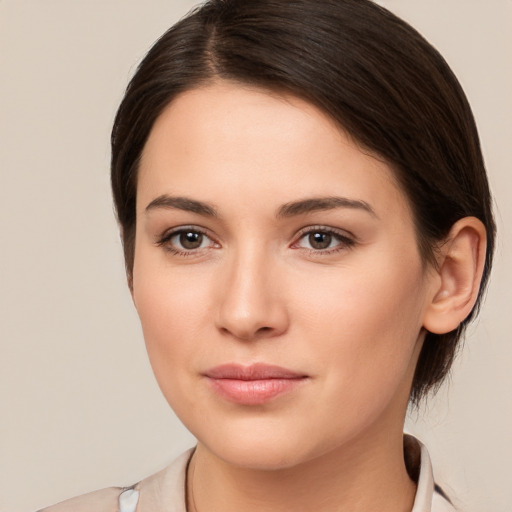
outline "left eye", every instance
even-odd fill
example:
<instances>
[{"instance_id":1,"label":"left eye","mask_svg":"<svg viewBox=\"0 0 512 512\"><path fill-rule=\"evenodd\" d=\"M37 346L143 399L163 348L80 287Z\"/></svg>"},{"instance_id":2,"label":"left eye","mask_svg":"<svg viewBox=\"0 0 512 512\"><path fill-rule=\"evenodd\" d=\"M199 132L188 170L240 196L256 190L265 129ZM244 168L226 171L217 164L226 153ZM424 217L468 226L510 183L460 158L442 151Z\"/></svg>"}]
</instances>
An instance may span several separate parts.
<instances>
[{"instance_id":1,"label":"left eye","mask_svg":"<svg viewBox=\"0 0 512 512\"><path fill-rule=\"evenodd\" d=\"M325 251L331 249L351 246L354 242L350 239L340 234L324 230L315 230L304 233L296 244L296 246L310 250L321 251Z\"/></svg>"}]
</instances>

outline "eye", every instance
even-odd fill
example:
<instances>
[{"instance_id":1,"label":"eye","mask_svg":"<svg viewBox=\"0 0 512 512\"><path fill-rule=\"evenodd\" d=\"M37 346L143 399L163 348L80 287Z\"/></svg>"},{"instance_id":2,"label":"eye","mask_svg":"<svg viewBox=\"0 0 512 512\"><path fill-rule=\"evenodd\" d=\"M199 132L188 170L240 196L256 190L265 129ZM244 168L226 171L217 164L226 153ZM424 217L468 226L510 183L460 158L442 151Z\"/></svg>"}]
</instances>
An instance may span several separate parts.
<instances>
[{"instance_id":1,"label":"eye","mask_svg":"<svg viewBox=\"0 0 512 512\"><path fill-rule=\"evenodd\" d=\"M307 235L307 241L311 248L319 250L323 250L328 248L332 245L333 240L336 241L332 234L323 232L315 232Z\"/></svg>"},{"instance_id":2,"label":"eye","mask_svg":"<svg viewBox=\"0 0 512 512\"><path fill-rule=\"evenodd\" d=\"M179 228L167 232L158 240L157 244L164 247L167 250L176 254L187 254L198 250L216 246L217 244L204 232L196 228Z\"/></svg>"},{"instance_id":3,"label":"eye","mask_svg":"<svg viewBox=\"0 0 512 512\"><path fill-rule=\"evenodd\" d=\"M183 231L172 236L169 241L174 245L179 246L181 248L189 250L198 249L202 247L207 239L202 233L189 230Z\"/></svg>"},{"instance_id":4,"label":"eye","mask_svg":"<svg viewBox=\"0 0 512 512\"><path fill-rule=\"evenodd\" d=\"M294 245L295 248L302 248L313 252L330 253L349 248L355 244L355 240L346 235L334 230L331 228L321 228L313 227L301 233L299 239Z\"/></svg>"}]
</instances>

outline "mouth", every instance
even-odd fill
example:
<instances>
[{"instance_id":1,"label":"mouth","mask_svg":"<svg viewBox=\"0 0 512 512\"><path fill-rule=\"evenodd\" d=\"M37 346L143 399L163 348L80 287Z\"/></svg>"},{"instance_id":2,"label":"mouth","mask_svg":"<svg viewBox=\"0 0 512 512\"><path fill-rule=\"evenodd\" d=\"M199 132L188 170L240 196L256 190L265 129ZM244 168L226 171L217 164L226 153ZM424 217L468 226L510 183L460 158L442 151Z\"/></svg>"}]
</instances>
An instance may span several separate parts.
<instances>
[{"instance_id":1,"label":"mouth","mask_svg":"<svg viewBox=\"0 0 512 512\"><path fill-rule=\"evenodd\" d=\"M244 405L261 405L284 394L290 393L307 380L308 376L282 367L260 363L247 366L235 364L228 364L215 367L204 373L213 391L228 401Z\"/></svg>"}]
</instances>

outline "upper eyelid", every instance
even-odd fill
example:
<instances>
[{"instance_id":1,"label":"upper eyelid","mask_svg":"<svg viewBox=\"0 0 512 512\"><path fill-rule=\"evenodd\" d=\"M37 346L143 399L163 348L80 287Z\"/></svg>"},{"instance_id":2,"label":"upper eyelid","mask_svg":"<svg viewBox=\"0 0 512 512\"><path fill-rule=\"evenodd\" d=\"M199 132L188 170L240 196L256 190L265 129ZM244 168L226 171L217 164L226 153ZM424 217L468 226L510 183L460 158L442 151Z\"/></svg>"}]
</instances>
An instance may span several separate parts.
<instances>
[{"instance_id":1,"label":"upper eyelid","mask_svg":"<svg viewBox=\"0 0 512 512\"><path fill-rule=\"evenodd\" d=\"M186 231L193 231L210 236L210 231L202 226L194 225L182 225L170 228L164 230L159 236L167 236L179 233Z\"/></svg>"},{"instance_id":2,"label":"upper eyelid","mask_svg":"<svg viewBox=\"0 0 512 512\"><path fill-rule=\"evenodd\" d=\"M315 255L331 255L340 251L341 250L346 250L355 246L359 242L353 234L348 231L326 226L309 226L299 231L299 233L295 235L294 240L290 246L290 248L297 250L301 249ZM338 244L334 247L322 249L312 249L305 247L299 247L300 242L308 235L316 232L323 232L332 235L338 239Z\"/></svg>"},{"instance_id":3,"label":"upper eyelid","mask_svg":"<svg viewBox=\"0 0 512 512\"><path fill-rule=\"evenodd\" d=\"M321 225L311 225L313 226L308 226L301 229L296 233L295 237L299 238L306 234L313 232L324 232L332 234L339 236L343 238L348 238L356 242L357 238L353 233L345 229L337 228L331 226Z\"/></svg>"},{"instance_id":4,"label":"upper eyelid","mask_svg":"<svg viewBox=\"0 0 512 512\"><path fill-rule=\"evenodd\" d=\"M211 235L210 231L205 228L199 226L193 225L182 225L184 226L179 226L165 230L161 233L156 236L156 243L160 245L168 241L175 236L179 234L184 232L189 231L197 232L205 236L210 239L214 244L219 242Z\"/></svg>"}]
</instances>

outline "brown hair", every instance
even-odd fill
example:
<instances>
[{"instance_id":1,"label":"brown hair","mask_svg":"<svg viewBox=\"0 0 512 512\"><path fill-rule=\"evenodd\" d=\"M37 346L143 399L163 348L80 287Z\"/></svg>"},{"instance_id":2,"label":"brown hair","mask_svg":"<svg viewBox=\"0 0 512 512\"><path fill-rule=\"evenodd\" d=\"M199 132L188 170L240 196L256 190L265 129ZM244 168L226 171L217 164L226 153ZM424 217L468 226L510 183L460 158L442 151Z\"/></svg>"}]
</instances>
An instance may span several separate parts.
<instances>
[{"instance_id":1,"label":"brown hair","mask_svg":"<svg viewBox=\"0 0 512 512\"><path fill-rule=\"evenodd\" d=\"M153 46L138 68L129 85L116 117L112 134L112 189L123 242L127 273L130 284L134 259L137 170L141 153L155 121L165 107L180 93L219 78L295 94L322 109L364 147L390 164L412 207L420 251L425 262L433 262L436 244L444 238L457 220L467 216L479 217L487 229L487 254L479 298L473 312L455 331L441 335L427 333L414 378L410 399L416 404L430 389L436 389L450 369L464 328L478 308L491 266L495 233L490 194L477 132L471 109L459 83L444 59L417 31L385 9L368 0L210 0L170 28Z\"/></svg>"}]
</instances>

